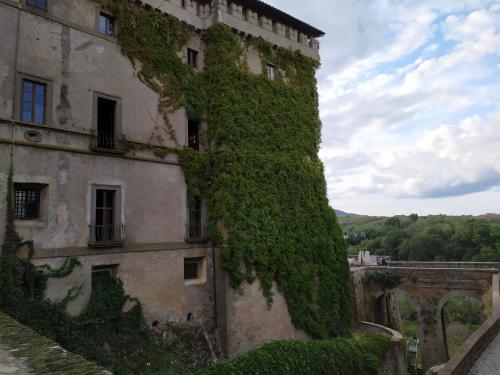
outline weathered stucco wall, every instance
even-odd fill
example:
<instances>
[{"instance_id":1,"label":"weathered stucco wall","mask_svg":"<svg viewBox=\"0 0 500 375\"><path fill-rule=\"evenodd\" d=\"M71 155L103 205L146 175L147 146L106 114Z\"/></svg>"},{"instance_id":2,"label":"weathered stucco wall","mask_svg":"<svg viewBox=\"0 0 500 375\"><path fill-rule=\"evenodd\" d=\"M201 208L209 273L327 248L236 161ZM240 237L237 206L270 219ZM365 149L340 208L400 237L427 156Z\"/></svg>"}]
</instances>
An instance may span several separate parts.
<instances>
[{"instance_id":1,"label":"weathered stucco wall","mask_svg":"<svg viewBox=\"0 0 500 375\"><path fill-rule=\"evenodd\" d=\"M231 288L227 287L225 308L226 320L227 353L230 358L237 354L262 345L269 341L278 340L309 339L309 336L303 331L296 329L293 325L288 310L286 301L284 297L278 290L275 283L272 288L273 296L273 303L270 309L268 307L267 302L262 293L259 281L257 280L251 284L245 284L242 289L242 293Z\"/></svg>"}]
</instances>

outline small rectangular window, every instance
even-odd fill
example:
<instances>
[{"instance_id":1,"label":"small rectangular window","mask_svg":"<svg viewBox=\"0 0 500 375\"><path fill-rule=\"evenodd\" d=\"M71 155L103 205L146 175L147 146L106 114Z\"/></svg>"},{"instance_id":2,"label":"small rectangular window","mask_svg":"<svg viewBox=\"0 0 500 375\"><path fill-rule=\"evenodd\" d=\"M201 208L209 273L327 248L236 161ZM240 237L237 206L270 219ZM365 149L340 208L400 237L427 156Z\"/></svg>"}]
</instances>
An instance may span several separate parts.
<instances>
[{"instance_id":1,"label":"small rectangular window","mask_svg":"<svg viewBox=\"0 0 500 375\"><path fill-rule=\"evenodd\" d=\"M47 0L26 0L26 4L31 7L33 7L40 10L46 11L47 9Z\"/></svg>"},{"instance_id":2,"label":"small rectangular window","mask_svg":"<svg viewBox=\"0 0 500 375\"><path fill-rule=\"evenodd\" d=\"M186 8L186 0L182 0L181 2L181 6L182 8Z\"/></svg>"},{"instance_id":3,"label":"small rectangular window","mask_svg":"<svg viewBox=\"0 0 500 375\"><path fill-rule=\"evenodd\" d=\"M102 34L109 36L114 36L115 34L115 21L114 17L104 13L100 13L99 18L99 32Z\"/></svg>"},{"instance_id":4,"label":"small rectangular window","mask_svg":"<svg viewBox=\"0 0 500 375\"><path fill-rule=\"evenodd\" d=\"M268 77L270 80L274 80L275 78L275 66L272 64L268 64L267 67L267 73Z\"/></svg>"},{"instance_id":5,"label":"small rectangular window","mask_svg":"<svg viewBox=\"0 0 500 375\"><path fill-rule=\"evenodd\" d=\"M47 88L46 84L26 79L22 80L21 120L27 122L38 124L45 124L46 110L46 102Z\"/></svg>"},{"instance_id":6,"label":"small rectangular window","mask_svg":"<svg viewBox=\"0 0 500 375\"><path fill-rule=\"evenodd\" d=\"M184 261L184 280L197 280L201 278L201 270L203 262L203 258L185 258Z\"/></svg>"},{"instance_id":7,"label":"small rectangular window","mask_svg":"<svg viewBox=\"0 0 500 375\"><path fill-rule=\"evenodd\" d=\"M42 187L42 185L32 184L18 183L14 184L15 204L15 218L18 220L34 220L40 218L40 198Z\"/></svg>"},{"instance_id":8,"label":"small rectangular window","mask_svg":"<svg viewBox=\"0 0 500 375\"><path fill-rule=\"evenodd\" d=\"M187 50L188 64L194 68L195 69L199 68L198 67L198 51L194 50L195 49L188 48Z\"/></svg>"}]
</instances>

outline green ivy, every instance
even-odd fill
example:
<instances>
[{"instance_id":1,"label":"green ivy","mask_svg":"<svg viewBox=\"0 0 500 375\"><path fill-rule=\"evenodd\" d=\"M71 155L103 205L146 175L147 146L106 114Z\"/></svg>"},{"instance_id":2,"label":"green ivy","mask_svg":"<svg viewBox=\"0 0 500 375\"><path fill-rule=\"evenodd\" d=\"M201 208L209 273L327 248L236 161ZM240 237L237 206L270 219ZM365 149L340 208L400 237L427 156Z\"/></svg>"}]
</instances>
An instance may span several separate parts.
<instances>
[{"instance_id":1,"label":"green ivy","mask_svg":"<svg viewBox=\"0 0 500 375\"><path fill-rule=\"evenodd\" d=\"M259 279L264 295L271 305L273 281L285 296L294 326L305 330L315 338L324 338L349 333L351 324L350 278L344 241L333 210L329 208L323 167L318 155L321 125L319 117L315 75L317 62L293 51L273 48L261 39L242 40L221 23L210 28L204 36L207 47L205 51L205 91L211 93L207 101L206 114L208 121L207 137L211 149L197 156L194 151L184 151L181 159L189 191L203 196L207 199L211 238L222 247L221 260L234 288L241 288L244 283ZM264 63L273 63L282 76L271 82L264 74L258 76L249 72L244 61L245 50L249 45L258 50Z\"/></svg>"},{"instance_id":2,"label":"green ivy","mask_svg":"<svg viewBox=\"0 0 500 375\"><path fill-rule=\"evenodd\" d=\"M270 375L299 375L322 374L345 375L378 375L381 363L385 354L391 345L389 337L378 335L370 335L368 336L360 336L349 339L340 338L329 340L321 340L308 342L298 341L274 342L240 355L231 361L199 371L196 375L251 375L255 374Z\"/></svg>"},{"instance_id":3,"label":"green ivy","mask_svg":"<svg viewBox=\"0 0 500 375\"><path fill-rule=\"evenodd\" d=\"M194 30L174 17L133 5L124 0L107 0L102 2L117 18L120 26L118 40L122 50L137 68L138 77L160 96L159 105L172 138L176 135L165 114L184 105L190 118L207 120L208 125L204 139L205 149L202 153L187 149L178 152L185 177L190 201L202 198L208 203L210 240L222 248L221 263L229 275L231 286L237 289L259 278L266 301L271 305L273 281L285 296L293 323L316 338L325 338L349 333L351 328L350 275L346 258L346 248L334 211L329 207L323 166L318 156L321 129L315 74L318 62L295 51L275 48L261 38L241 38L219 23L201 33L206 45L203 72L197 73L178 57L179 50L194 34ZM257 76L248 71L246 56L251 48L261 56L263 73ZM268 62L276 66L276 81L269 81L265 74ZM151 141L162 141L160 136Z\"/></svg>"},{"instance_id":4,"label":"green ivy","mask_svg":"<svg viewBox=\"0 0 500 375\"><path fill-rule=\"evenodd\" d=\"M365 277L366 282L370 283L371 282L381 285L384 290L388 290L394 288L401 283L401 277L389 271L377 271L368 273Z\"/></svg>"}]
</instances>

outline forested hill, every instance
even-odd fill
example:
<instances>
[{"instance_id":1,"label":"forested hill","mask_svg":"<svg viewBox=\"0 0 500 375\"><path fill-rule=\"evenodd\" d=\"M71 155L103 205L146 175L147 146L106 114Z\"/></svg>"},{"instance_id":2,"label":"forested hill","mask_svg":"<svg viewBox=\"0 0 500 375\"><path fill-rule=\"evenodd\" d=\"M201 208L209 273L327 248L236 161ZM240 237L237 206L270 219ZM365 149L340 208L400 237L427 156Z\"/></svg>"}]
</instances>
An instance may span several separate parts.
<instances>
[{"instance_id":1,"label":"forested hill","mask_svg":"<svg viewBox=\"0 0 500 375\"><path fill-rule=\"evenodd\" d=\"M438 261L500 261L500 214L489 214L478 216L449 216L441 215L420 217L415 214L408 216L380 217L361 216L351 217L339 217L340 224L346 236L350 254L354 254L361 250L368 250L373 254L390 255L393 260Z\"/></svg>"}]
</instances>

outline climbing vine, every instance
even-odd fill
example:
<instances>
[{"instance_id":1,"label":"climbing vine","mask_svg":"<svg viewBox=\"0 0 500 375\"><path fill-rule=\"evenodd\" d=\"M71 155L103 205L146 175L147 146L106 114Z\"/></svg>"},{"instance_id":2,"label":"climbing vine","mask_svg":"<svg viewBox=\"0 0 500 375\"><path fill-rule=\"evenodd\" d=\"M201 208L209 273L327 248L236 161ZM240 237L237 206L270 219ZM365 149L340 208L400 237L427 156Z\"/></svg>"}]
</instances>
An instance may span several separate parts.
<instances>
[{"instance_id":1,"label":"climbing vine","mask_svg":"<svg viewBox=\"0 0 500 375\"><path fill-rule=\"evenodd\" d=\"M209 215L209 231L212 241L220 246L222 263L229 276L231 286L238 289L246 283L258 279L268 303L272 304L274 282L285 297L294 325L317 338L329 337L348 333L351 326L350 277L343 238L334 211L329 207L323 167L318 155L321 126L319 115L315 73L318 63L296 51L277 49L261 38L241 38L219 23L202 33L205 44L204 71L197 73L179 58L179 51L194 34L194 29L173 17L132 5L123 0L101 0L102 4L116 16L120 26L118 40L124 54L129 57L136 68L138 77L160 96L159 107L172 138L176 136L168 120L168 112L184 106L190 119L206 119L205 150L201 152L185 149L177 153L185 175L189 200L203 199L207 202ZM262 62L262 75L249 73L246 57L250 49L257 52ZM276 66L276 78L273 82L265 76L268 62Z\"/></svg>"},{"instance_id":2,"label":"climbing vine","mask_svg":"<svg viewBox=\"0 0 500 375\"><path fill-rule=\"evenodd\" d=\"M388 290L394 288L401 283L401 277L389 271L374 271L376 272L371 272L367 274L364 281L368 283L372 282L381 286L382 286L383 290Z\"/></svg>"}]
</instances>

